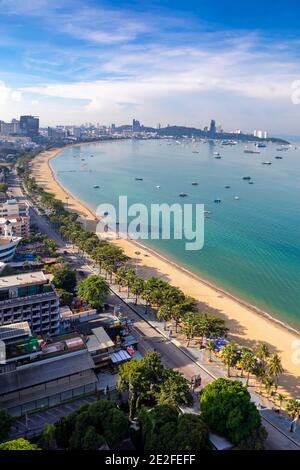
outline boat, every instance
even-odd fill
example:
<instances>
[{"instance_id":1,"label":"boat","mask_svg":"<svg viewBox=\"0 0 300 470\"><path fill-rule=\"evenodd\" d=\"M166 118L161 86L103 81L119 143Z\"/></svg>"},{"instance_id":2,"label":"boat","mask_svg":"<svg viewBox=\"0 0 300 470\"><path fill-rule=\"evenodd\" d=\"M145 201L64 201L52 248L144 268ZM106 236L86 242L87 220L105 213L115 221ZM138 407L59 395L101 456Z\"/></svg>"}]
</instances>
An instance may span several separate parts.
<instances>
[{"instance_id":1,"label":"boat","mask_svg":"<svg viewBox=\"0 0 300 470\"><path fill-rule=\"evenodd\" d=\"M251 154L260 154L260 151L254 150L246 149L245 148L244 153Z\"/></svg>"},{"instance_id":2,"label":"boat","mask_svg":"<svg viewBox=\"0 0 300 470\"><path fill-rule=\"evenodd\" d=\"M99 189L99 185L94 185L93 188L97 189L98 187Z\"/></svg>"},{"instance_id":3,"label":"boat","mask_svg":"<svg viewBox=\"0 0 300 470\"><path fill-rule=\"evenodd\" d=\"M108 211L105 211L103 215L106 216L108 215Z\"/></svg>"},{"instance_id":4,"label":"boat","mask_svg":"<svg viewBox=\"0 0 300 470\"><path fill-rule=\"evenodd\" d=\"M239 196L235 196L234 198L235 200L239 200L240 199Z\"/></svg>"},{"instance_id":5,"label":"boat","mask_svg":"<svg viewBox=\"0 0 300 470\"><path fill-rule=\"evenodd\" d=\"M186 197L188 195L186 193L182 192L178 194L180 195L178 196L182 197Z\"/></svg>"},{"instance_id":6,"label":"boat","mask_svg":"<svg viewBox=\"0 0 300 470\"><path fill-rule=\"evenodd\" d=\"M247 181L251 180L251 177L249 176L243 176L242 179L245 180L249 180Z\"/></svg>"},{"instance_id":7,"label":"boat","mask_svg":"<svg viewBox=\"0 0 300 470\"><path fill-rule=\"evenodd\" d=\"M217 159L221 159L221 156L219 155L217 155L213 158Z\"/></svg>"},{"instance_id":8,"label":"boat","mask_svg":"<svg viewBox=\"0 0 300 470\"><path fill-rule=\"evenodd\" d=\"M199 184L196 182L192 182L192 183L193 186L197 186Z\"/></svg>"},{"instance_id":9,"label":"boat","mask_svg":"<svg viewBox=\"0 0 300 470\"><path fill-rule=\"evenodd\" d=\"M251 184L251 185L255 183L253 181L249 181L248 185L249 184Z\"/></svg>"},{"instance_id":10,"label":"boat","mask_svg":"<svg viewBox=\"0 0 300 470\"><path fill-rule=\"evenodd\" d=\"M221 199L216 199L215 198L214 203L221 203Z\"/></svg>"},{"instance_id":11,"label":"boat","mask_svg":"<svg viewBox=\"0 0 300 470\"><path fill-rule=\"evenodd\" d=\"M260 143L259 143L255 145L259 148L265 148L266 146L266 144Z\"/></svg>"},{"instance_id":12,"label":"boat","mask_svg":"<svg viewBox=\"0 0 300 470\"><path fill-rule=\"evenodd\" d=\"M213 155L220 156L220 153L218 152L213 152Z\"/></svg>"},{"instance_id":13,"label":"boat","mask_svg":"<svg viewBox=\"0 0 300 470\"><path fill-rule=\"evenodd\" d=\"M192 153L197 154L199 154L199 151L192 151Z\"/></svg>"},{"instance_id":14,"label":"boat","mask_svg":"<svg viewBox=\"0 0 300 470\"><path fill-rule=\"evenodd\" d=\"M91 158L95 156L94 155L90 155Z\"/></svg>"},{"instance_id":15,"label":"boat","mask_svg":"<svg viewBox=\"0 0 300 470\"><path fill-rule=\"evenodd\" d=\"M138 181L143 181L143 178L140 178L136 177L135 180Z\"/></svg>"},{"instance_id":16,"label":"boat","mask_svg":"<svg viewBox=\"0 0 300 470\"><path fill-rule=\"evenodd\" d=\"M282 159L284 157L278 156L276 156L275 159Z\"/></svg>"},{"instance_id":17,"label":"boat","mask_svg":"<svg viewBox=\"0 0 300 470\"><path fill-rule=\"evenodd\" d=\"M225 189L230 189L230 187L231 186L227 185L226 184Z\"/></svg>"},{"instance_id":18,"label":"boat","mask_svg":"<svg viewBox=\"0 0 300 470\"><path fill-rule=\"evenodd\" d=\"M263 161L262 164L265 165L270 165L273 164L269 161Z\"/></svg>"},{"instance_id":19,"label":"boat","mask_svg":"<svg viewBox=\"0 0 300 470\"><path fill-rule=\"evenodd\" d=\"M85 161L85 159L83 158L81 158L81 161Z\"/></svg>"},{"instance_id":20,"label":"boat","mask_svg":"<svg viewBox=\"0 0 300 470\"><path fill-rule=\"evenodd\" d=\"M160 189L160 186L158 185L157 184L156 189Z\"/></svg>"},{"instance_id":21,"label":"boat","mask_svg":"<svg viewBox=\"0 0 300 470\"><path fill-rule=\"evenodd\" d=\"M211 214L211 211L207 210L204 210L203 213L206 214Z\"/></svg>"}]
</instances>

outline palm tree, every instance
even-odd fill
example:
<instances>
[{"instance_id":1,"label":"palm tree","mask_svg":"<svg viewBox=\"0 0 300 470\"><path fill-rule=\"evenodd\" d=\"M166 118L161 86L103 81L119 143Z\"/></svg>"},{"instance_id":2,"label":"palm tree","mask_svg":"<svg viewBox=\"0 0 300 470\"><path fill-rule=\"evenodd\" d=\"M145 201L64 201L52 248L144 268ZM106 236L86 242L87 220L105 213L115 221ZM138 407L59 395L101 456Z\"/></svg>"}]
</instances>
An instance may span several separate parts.
<instances>
[{"instance_id":1,"label":"palm tree","mask_svg":"<svg viewBox=\"0 0 300 470\"><path fill-rule=\"evenodd\" d=\"M166 330L166 322L172 318L171 311L168 305L162 305L159 309L157 313L157 317L158 319L163 321L164 323L164 330Z\"/></svg>"},{"instance_id":2,"label":"palm tree","mask_svg":"<svg viewBox=\"0 0 300 470\"><path fill-rule=\"evenodd\" d=\"M263 391L261 390L263 382L266 377L266 371L264 367L260 364L257 364L255 369L254 372L255 376L259 383L259 393L260 393Z\"/></svg>"},{"instance_id":3,"label":"palm tree","mask_svg":"<svg viewBox=\"0 0 300 470\"><path fill-rule=\"evenodd\" d=\"M130 289L136 279L136 274L134 270L133 269L129 269L126 274L125 278L125 282L128 289L127 292L127 298L128 298L130 293Z\"/></svg>"},{"instance_id":4,"label":"palm tree","mask_svg":"<svg viewBox=\"0 0 300 470\"><path fill-rule=\"evenodd\" d=\"M258 346L256 352L256 357L258 357L262 362L264 368L266 368L267 360L268 359L270 355L270 351L268 345L265 343L261 342Z\"/></svg>"},{"instance_id":5,"label":"palm tree","mask_svg":"<svg viewBox=\"0 0 300 470\"><path fill-rule=\"evenodd\" d=\"M300 402L297 400L295 400L291 399L293 400L288 400L286 404L286 410L288 414L291 418L291 423L290 432L294 432L295 431L296 423L299 417L300 413Z\"/></svg>"},{"instance_id":6,"label":"palm tree","mask_svg":"<svg viewBox=\"0 0 300 470\"><path fill-rule=\"evenodd\" d=\"M136 296L135 299L135 305L137 304L138 298L142 293L144 288L144 282L142 279L138 278L136 278L131 287L131 289L132 293Z\"/></svg>"},{"instance_id":7,"label":"palm tree","mask_svg":"<svg viewBox=\"0 0 300 470\"><path fill-rule=\"evenodd\" d=\"M282 406L282 404L285 399L285 396L283 394L279 393L277 393L276 397L279 402L279 407L281 412Z\"/></svg>"},{"instance_id":8,"label":"palm tree","mask_svg":"<svg viewBox=\"0 0 300 470\"><path fill-rule=\"evenodd\" d=\"M278 376L284 372L284 370L282 366L281 358L280 357L277 353L272 356L271 357L268 362L268 370L269 374L273 377L275 377L275 388L277 391L278 383Z\"/></svg>"},{"instance_id":9,"label":"palm tree","mask_svg":"<svg viewBox=\"0 0 300 470\"><path fill-rule=\"evenodd\" d=\"M263 381L265 388L266 391L268 396L270 396L272 391L273 385L274 387L274 383L272 379L273 378L271 378L267 376L268 377L265 377Z\"/></svg>"},{"instance_id":10,"label":"palm tree","mask_svg":"<svg viewBox=\"0 0 300 470\"><path fill-rule=\"evenodd\" d=\"M121 286L125 286L125 281L127 273L126 269L124 267L120 267L116 274L116 282L118 283L119 287L119 291L121 290Z\"/></svg>"},{"instance_id":11,"label":"palm tree","mask_svg":"<svg viewBox=\"0 0 300 470\"><path fill-rule=\"evenodd\" d=\"M221 354L221 359L224 364L227 365L227 376L230 377L230 368L235 366L237 364L238 358L237 347L238 346L233 343L228 343L221 351L220 356Z\"/></svg>"},{"instance_id":12,"label":"palm tree","mask_svg":"<svg viewBox=\"0 0 300 470\"><path fill-rule=\"evenodd\" d=\"M241 369L246 371L244 372L247 372L246 386L248 387L250 375L250 373L253 373L257 364L256 359L253 352L249 349L243 348L242 356L240 362L243 369Z\"/></svg>"},{"instance_id":13,"label":"palm tree","mask_svg":"<svg viewBox=\"0 0 300 470\"><path fill-rule=\"evenodd\" d=\"M191 340L195 336L197 323L196 322L196 317L194 313L192 312L188 312L184 315L182 325L182 330L186 337L187 341L186 347L187 346L188 347Z\"/></svg>"},{"instance_id":14,"label":"palm tree","mask_svg":"<svg viewBox=\"0 0 300 470\"><path fill-rule=\"evenodd\" d=\"M212 352L214 351L215 347L215 342L212 340L208 340L206 344L206 348L209 352L209 362L213 361L212 360Z\"/></svg>"}]
</instances>

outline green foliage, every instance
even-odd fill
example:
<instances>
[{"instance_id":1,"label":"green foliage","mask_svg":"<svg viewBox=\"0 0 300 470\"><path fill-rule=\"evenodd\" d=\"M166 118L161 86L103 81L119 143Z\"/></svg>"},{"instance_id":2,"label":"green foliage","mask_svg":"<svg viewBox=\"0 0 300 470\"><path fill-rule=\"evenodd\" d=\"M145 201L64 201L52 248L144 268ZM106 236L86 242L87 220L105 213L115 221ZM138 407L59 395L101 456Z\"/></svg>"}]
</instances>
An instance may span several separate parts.
<instances>
[{"instance_id":1,"label":"green foliage","mask_svg":"<svg viewBox=\"0 0 300 470\"><path fill-rule=\"evenodd\" d=\"M149 451L160 451L193 450L193 451L202 450L207 448L208 428L199 415L179 414L173 408L166 405L156 405L152 410L142 409L139 415L139 422L141 423L144 445L144 450Z\"/></svg>"},{"instance_id":2,"label":"green foliage","mask_svg":"<svg viewBox=\"0 0 300 470\"><path fill-rule=\"evenodd\" d=\"M238 347L237 345L233 343L228 343L221 351L221 352L220 356L223 363L223 364L227 365L227 374L229 378L230 376L230 368L235 366L239 360Z\"/></svg>"},{"instance_id":3,"label":"green foliage","mask_svg":"<svg viewBox=\"0 0 300 470\"><path fill-rule=\"evenodd\" d=\"M257 430L261 424L261 418L255 404L251 402L251 397L245 386L240 382L221 378L206 386L201 395L201 416L211 429L224 435L230 439L234 444L238 444L243 440L248 438L254 430Z\"/></svg>"},{"instance_id":4,"label":"green foliage","mask_svg":"<svg viewBox=\"0 0 300 470\"><path fill-rule=\"evenodd\" d=\"M107 442L109 446L113 446L127 436L128 432L128 420L126 416L122 411L118 409L115 403L108 401L98 401L92 404L83 406L68 416L59 420L55 425L55 436L58 447L73 450L79 450L83 449L90 450L98 449L103 444Z\"/></svg>"},{"instance_id":5,"label":"green foliage","mask_svg":"<svg viewBox=\"0 0 300 470\"><path fill-rule=\"evenodd\" d=\"M108 293L108 285L104 278L100 276L96 275L90 275L89 277L81 281L78 285L78 296L86 302L96 308L98 308L103 304L106 297Z\"/></svg>"},{"instance_id":6,"label":"green foliage","mask_svg":"<svg viewBox=\"0 0 300 470\"><path fill-rule=\"evenodd\" d=\"M0 409L0 442L3 442L8 436L12 425L14 420L13 419L8 413L6 410L2 409Z\"/></svg>"},{"instance_id":7,"label":"green foliage","mask_svg":"<svg viewBox=\"0 0 300 470\"><path fill-rule=\"evenodd\" d=\"M41 438L41 442L44 448L50 449L54 447L55 445L55 425L53 424L46 424L43 430L43 432Z\"/></svg>"},{"instance_id":8,"label":"green foliage","mask_svg":"<svg viewBox=\"0 0 300 470\"><path fill-rule=\"evenodd\" d=\"M153 404L157 403L170 405L176 409L181 405L190 403L191 397L189 387L189 383L180 372L164 368L161 362L159 353L148 353L143 360L135 360L122 364L119 368L119 381L118 386L119 390L128 390L130 393L130 417L133 418L142 404Z\"/></svg>"},{"instance_id":9,"label":"green foliage","mask_svg":"<svg viewBox=\"0 0 300 470\"><path fill-rule=\"evenodd\" d=\"M52 281L56 288L62 289L69 292L73 292L76 285L76 276L75 271L66 263L61 266L55 266L53 272L54 276Z\"/></svg>"},{"instance_id":10,"label":"green foliage","mask_svg":"<svg viewBox=\"0 0 300 470\"><path fill-rule=\"evenodd\" d=\"M73 294L64 289L58 288L56 288L56 291L59 296L60 300L60 305L63 306L70 306L72 303L73 298Z\"/></svg>"},{"instance_id":11,"label":"green foliage","mask_svg":"<svg viewBox=\"0 0 300 470\"><path fill-rule=\"evenodd\" d=\"M165 404L173 407L178 410L180 409L180 405L189 405L192 403L192 399L190 391L189 383L186 379L180 372L175 370L169 369L164 372L163 382L160 387L160 390L157 397L157 402L160 404Z\"/></svg>"},{"instance_id":12,"label":"green foliage","mask_svg":"<svg viewBox=\"0 0 300 470\"><path fill-rule=\"evenodd\" d=\"M19 438L19 439L8 441L4 443L0 444L0 450L9 450L13 451L20 450L25 450L29 451L34 450L42 450L36 446L38 445L32 444L29 441L22 438Z\"/></svg>"},{"instance_id":13,"label":"green foliage","mask_svg":"<svg viewBox=\"0 0 300 470\"><path fill-rule=\"evenodd\" d=\"M6 183L0 183L0 191L2 192L6 192L8 189L8 184Z\"/></svg>"},{"instance_id":14,"label":"green foliage","mask_svg":"<svg viewBox=\"0 0 300 470\"><path fill-rule=\"evenodd\" d=\"M258 428L253 430L249 435L249 436L241 441L238 446L240 450L264 450L265 448L264 444L268 434L266 430L262 425Z\"/></svg>"}]
</instances>

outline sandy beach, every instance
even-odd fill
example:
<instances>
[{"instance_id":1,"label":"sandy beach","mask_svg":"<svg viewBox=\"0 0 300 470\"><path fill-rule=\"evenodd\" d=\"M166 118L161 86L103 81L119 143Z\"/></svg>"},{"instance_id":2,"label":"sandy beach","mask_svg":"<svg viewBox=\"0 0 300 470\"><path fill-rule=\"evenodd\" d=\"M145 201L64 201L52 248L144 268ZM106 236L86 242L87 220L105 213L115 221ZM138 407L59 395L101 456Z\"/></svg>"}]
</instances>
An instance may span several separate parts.
<instances>
[{"instance_id":1,"label":"sandy beach","mask_svg":"<svg viewBox=\"0 0 300 470\"><path fill-rule=\"evenodd\" d=\"M125 253L136 260L138 274L142 277L158 276L167 280L172 284L181 288L185 294L192 296L199 302L200 311L214 313L224 318L230 330L230 339L238 343L255 349L256 344L260 341L266 342L273 352L278 352L281 356L285 371L279 380L282 390L287 394L295 398L300 398L300 334L287 327L271 318L272 312L264 313L210 284L151 250L132 241L124 239L113 242L124 249ZM95 225L95 214L60 185L55 179L49 163L51 159L56 157L63 149L56 149L39 154L32 162L32 173L36 180L45 190L54 194L57 198L66 203L69 210L79 213L81 220L85 221L87 227Z\"/></svg>"}]
</instances>

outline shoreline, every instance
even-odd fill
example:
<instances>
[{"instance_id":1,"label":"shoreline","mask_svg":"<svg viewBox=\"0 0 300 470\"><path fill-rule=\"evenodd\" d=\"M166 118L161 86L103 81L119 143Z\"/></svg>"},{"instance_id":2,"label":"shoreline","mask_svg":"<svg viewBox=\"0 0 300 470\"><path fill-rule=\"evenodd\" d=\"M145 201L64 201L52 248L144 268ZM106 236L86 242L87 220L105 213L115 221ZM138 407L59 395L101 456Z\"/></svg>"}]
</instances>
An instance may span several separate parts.
<instances>
[{"instance_id":1,"label":"shoreline","mask_svg":"<svg viewBox=\"0 0 300 470\"><path fill-rule=\"evenodd\" d=\"M283 366L286 372L281 379L285 382L283 388L293 396L300 394L300 382L299 375L300 365L292 363L293 343L300 338L299 331L268 313L226 291L164 256L151 248L134 240L117 239L112 242L121 247L127 255L136 260L137 256L135 252L138 248L140 252L138 271L143 269L145 277L160 274L160 277L165 278L172 284L179 287L188 295L192 296L203 306L201 310L213 312L225 319L226 323L230 330L229 336L234 341L246 346L253 348L258 341L264 341L270 345L271 350L279 352L282 356ZM73 146L80 146L85 144L75 144L70 146L43 152L36 156L32 162L32 170L38 184L42 184L45 190L53 193L56 197L64 202L69 210L79 213L81 221L86 225L92 222L95 227L95 222L99 220L91 210L58 182L50 165L51 160L57 157L60 153ZM292 382L290 387L287 382Z\"/></svg>"}]
</instances>

